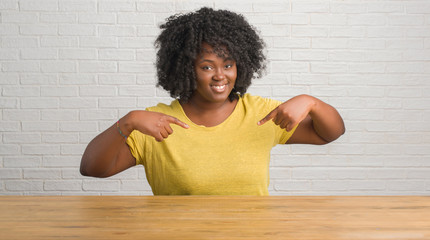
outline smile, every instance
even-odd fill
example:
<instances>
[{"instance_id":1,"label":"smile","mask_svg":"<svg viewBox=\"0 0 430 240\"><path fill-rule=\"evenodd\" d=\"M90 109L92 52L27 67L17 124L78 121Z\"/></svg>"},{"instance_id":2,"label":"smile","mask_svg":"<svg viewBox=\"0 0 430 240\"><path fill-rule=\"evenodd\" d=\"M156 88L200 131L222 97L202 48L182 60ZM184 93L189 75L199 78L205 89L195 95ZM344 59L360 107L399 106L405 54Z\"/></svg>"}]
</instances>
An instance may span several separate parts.
<instances>
[{"instance_id":1,"label":"smile","mask_svg":"<svg viewBox=\"0 0 430 240\"><path fill-rule=\"evenodd\" d=\"M211 88L215 91L220 93L225 91L227 85L211 85Z\"/></svg>"}]
</instances>

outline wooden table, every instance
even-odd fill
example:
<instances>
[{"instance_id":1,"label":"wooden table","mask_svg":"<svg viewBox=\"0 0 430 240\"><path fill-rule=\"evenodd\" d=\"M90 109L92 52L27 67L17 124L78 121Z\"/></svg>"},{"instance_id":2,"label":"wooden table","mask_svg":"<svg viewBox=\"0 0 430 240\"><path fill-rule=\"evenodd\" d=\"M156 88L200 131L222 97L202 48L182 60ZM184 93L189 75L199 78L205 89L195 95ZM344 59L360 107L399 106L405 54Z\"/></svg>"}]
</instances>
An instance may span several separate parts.
<instances>
[{"instance_id":1,"label":"wooden table","mask_svg":"<svg viewBox=\"0 0 430 240\"><path fill-rule=\"evenodd\" d=\"M186 196L30 196L0 196L0 239L322 239L326 240L339 239L430 239L430 196L380 197L298 197L274 196L264 197Z\"/></svg>"}]
</instances>

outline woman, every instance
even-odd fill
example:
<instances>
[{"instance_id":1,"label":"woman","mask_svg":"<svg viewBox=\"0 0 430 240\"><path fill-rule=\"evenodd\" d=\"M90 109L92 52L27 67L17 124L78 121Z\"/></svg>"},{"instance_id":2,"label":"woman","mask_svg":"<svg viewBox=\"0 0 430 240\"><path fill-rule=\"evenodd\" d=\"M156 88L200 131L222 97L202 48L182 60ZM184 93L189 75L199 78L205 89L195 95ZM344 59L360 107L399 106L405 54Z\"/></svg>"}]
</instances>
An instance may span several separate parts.
<instances>
[{"instance_id":1,"label":"woman","mask_svg":"<svg viewBox=\"0 0 430 240\"><path fill-rule=\"evenodd\" d=\"M195 12L183 15L172 16L161 26L162 32L155 42L158 49L157 62L158 85L168 91L175 100L169 105L162 104L143 110L131 111L111 127L104 131L89 143L82 158L81 173L86 176L108 177L138 164L144 165L147 179L155 195L179 194L260 195L268 195L270 149L277 144L326 144L338 138L345 131L342 118L334 108L318 99L307 95L297 96L283 103L278 101L246 94L246 90L250 86L252 78L261 76L264 66L263 41L242 16L228 11L203 8Z\"/></svg>"}]
</instances>

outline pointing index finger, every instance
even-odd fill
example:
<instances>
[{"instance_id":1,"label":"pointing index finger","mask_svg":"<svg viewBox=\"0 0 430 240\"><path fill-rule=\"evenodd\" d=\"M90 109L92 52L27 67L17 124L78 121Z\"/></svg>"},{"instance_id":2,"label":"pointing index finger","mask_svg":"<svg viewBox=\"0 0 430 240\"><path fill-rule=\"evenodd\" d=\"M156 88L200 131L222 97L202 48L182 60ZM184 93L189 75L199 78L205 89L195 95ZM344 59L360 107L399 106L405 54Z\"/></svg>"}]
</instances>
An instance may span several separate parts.
<instances>
[{"instance_id":1,"label":"pointing index finger","mask_svg":"<svg viewBox=\"0 0 430 240\"><path fill-rule=\"evenodd\" d=\"M190 128L188 127L190 126L185 123L174 117L170 117L172 118L169 118L169 122L180 126L186 129Z\"/></svg>"},{"instance_id":2,"label":"pointing index finger","mask_svg":"<svg viewBox=\"0 0 430 240\"><path fill-rule=\"evenodd\" d=\"M278 108L276 108L273 110L262 119L256 124L258 125L262 125L268 121L272 119L276 116L276 112Z\"/></svg>"}]
</instances>

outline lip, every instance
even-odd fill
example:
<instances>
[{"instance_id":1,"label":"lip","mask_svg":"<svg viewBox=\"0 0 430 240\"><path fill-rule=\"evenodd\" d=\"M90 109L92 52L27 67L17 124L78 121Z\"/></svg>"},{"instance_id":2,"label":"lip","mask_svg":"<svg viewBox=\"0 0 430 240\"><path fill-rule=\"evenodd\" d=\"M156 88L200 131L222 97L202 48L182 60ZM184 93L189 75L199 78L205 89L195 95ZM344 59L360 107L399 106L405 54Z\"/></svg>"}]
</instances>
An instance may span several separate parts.
<instances>
[{"instance_id":1,"label":"lip","mask_svg":"<svg viewBox=\"0 0 430 240\"><path fill-rule=\"evenodd\" d=\"M226 91L228 83L227 85L227 83L225 84L219 85L221 84L214 85L210 85L210 88L214 91L218 93L222 93L222 92Z\"/></svg>"}]
</instances>

